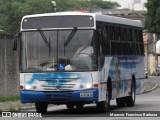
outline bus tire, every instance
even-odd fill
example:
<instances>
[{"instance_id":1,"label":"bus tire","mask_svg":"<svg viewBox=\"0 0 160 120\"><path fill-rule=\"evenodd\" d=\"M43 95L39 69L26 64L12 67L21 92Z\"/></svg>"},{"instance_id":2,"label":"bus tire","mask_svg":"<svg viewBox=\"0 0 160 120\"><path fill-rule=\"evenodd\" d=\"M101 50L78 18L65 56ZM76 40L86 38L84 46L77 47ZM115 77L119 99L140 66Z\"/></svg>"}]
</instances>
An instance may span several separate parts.
<instances>
[{"instance_id":1,"label":"bus tire","mask_svg":"<svg viewBox=\"0 0 160 120\"><path fill-rule=\"evenodd\" d=\"M107 91L105 92L108 92L108 95L110 101L112 98L112 83L110 78L108 78L107 87Z\"/></svg>"},{"instance_id":2,"label":"bus tire","mask_svg":"<svg viewBox=\"0 0 160 120\"><path fill-rule=\"evenodd\" d=\"M131 91L130 96L126 97L126 106L129 107L133 107L135 104L135 98L136 100L135 91L135 80L132 80L131 87Z\"/></svg>"},{"instance_id":3,"label":"bus tire","mask_svg":"<svg viewBox=\"0 0 160 120\"><path fill-rule=\"evenodd\" d=\"M67 102L66 107L69 109L73 109L74 108L74 104L68 103Z\"/></svg>"},{"instance_id":4,"label":"bus tire","mask_svg":"<svg viewBox=\"0 0 160 120\"><path fill-rule=\"evenodd\" d=\"M107 87L106 92L106 101L102 101L97 103L97 110L100 112L107 112L109 110L110 106L110 101L112 98L112 83L110 77L109 77L107 82L107 86L105 87Z\"/></svg>"},{"instance_id":5,"label":"bus tire","mask_svg":"<svg viewBox=\"0 0 160 120\"><path fill-rule=\"evenodd\" d=\"M76 104L76 109L83 109L84 105L85 104L78 103L80 104Z\"/></svg>"},{"instance_id":6,"label":"bus tire","mask_svg":"<svg viewBox=\"0 0 160 120\"><path fill-rule=\"evenodd\" d=\"M97 108L98 112L107 112L109 110L110 104L110 100L105 100L107 101L102 101L97 103Z\"/></svg>"},{"instance_id":7,"label":"bus tire","mask_svg":"<svg viewBox=\"0 0 160 120\"><path fill-rule=\"evenodd\" d=\"M117 107L121 108L119 107L125 107L125 98L118 98L116 99Z\"/></svg>"},{"instance_id":8,"label":"bus tire","mask_svg":"<svg viewBox=\"0 0 160 120\"><path fill-rule=\"evenodd\" d=\"M107 90L106 92L106 100L104 101L98 102L97 105L97 110L100 112L107 112L109 110L110 106L110 100L109 95L110 97L109 93L110 94Z\"/></svg>"},{"instance_id":9,"label":"bus tire","mask_svg":"<svg viewBox=\"0 0 160 120\"><path fill-rule=\"evenodd\" d=\"M37 113L46 113L47 112L48 104L47 102L36 102L35 105Z\"/></svg>"}]
</instances>

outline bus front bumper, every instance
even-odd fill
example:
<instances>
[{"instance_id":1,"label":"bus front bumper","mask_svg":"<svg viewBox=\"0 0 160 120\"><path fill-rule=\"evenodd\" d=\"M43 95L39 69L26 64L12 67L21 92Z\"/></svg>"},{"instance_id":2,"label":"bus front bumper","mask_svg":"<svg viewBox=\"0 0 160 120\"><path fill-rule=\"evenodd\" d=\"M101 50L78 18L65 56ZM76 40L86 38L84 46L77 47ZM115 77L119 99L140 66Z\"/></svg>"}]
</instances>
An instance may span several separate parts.
<instances>
[{"instance_id":1,"label":"bus front bumper","mask_svg":"<svg viewBox=\"0 0 160 120\"><path fill-rule=\"evenodd\" d=\"M43 102L54 103L58 104L70 102L97 102L98 100L98 89L89 89L87 90L80 90L69 92L59 91L53 92L49 92L48 90L48 92L32 91L24 90L20 91L21 101L23 103L28 103Z\"/></svg>"}]
</instances>

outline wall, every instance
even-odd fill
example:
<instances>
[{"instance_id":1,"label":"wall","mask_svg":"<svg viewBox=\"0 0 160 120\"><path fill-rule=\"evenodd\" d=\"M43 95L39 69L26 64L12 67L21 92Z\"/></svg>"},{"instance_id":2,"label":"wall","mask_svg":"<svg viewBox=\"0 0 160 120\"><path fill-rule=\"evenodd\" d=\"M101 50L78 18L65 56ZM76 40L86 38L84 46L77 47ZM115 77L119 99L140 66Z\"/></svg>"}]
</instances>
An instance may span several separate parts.
<instances>
[{"instance_id":1,"label":"wall","mask_svg":"<svg viewBox=\"0 0 160 120\"><path fill-rule=\"evenodd\" d=\"M19 59L18 52L12 50L12 42L13 36L5 35L0 35L0 98L4 97L8 97L12 96L19 95L19 73L18 75L19 67Z\"/></svg>"}]
</instances>

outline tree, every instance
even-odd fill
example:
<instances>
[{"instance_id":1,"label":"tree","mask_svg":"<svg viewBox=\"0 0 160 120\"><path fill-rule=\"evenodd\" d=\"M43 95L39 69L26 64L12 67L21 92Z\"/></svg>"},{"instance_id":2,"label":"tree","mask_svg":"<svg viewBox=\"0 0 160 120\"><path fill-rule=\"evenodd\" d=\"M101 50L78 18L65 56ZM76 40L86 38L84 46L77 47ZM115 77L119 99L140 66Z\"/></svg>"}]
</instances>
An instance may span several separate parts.
<instances>
[{"instance_id":1,"label":"tree","mask_svg":"<svg viewBox=\"0 0 160 120\"><path fill-rule=\"evenodd\" d=\"M53 11L52 10L52 5L50 4L50 0L6 0L1 0L1 3L3 3L3 7L2 5L0 6L1 10L0 19L1 17L0 21L2 24L0 29L2 29L6 32L4 33L13 34L14 34L18 32L19 30L21 20L24 15L33 14L49 12Z\"/></svg>"},{"instance_id":2,"label":"tree","mask_svg":"<svg viewBox=\"0 0 160 120\"><path fill-rule=\"evenodd\" d=\"M4 30L4 32L10 34L14 34L18 32L19 30L21 20L24 15L33 14L45 13L49 13L53 12L53 8L51 2L51 0L0 0L0 30ZM91 1L85 0L82 1L78 0L55 0L57 4L57 11L68 11L79 10L83 9L84 10L101 9L114 8L119 7L119 5L118 3L114 3L101 0L89 0Z\"/></svg>"},{"instance_id":3,"label":"tree","mask_svg":"<svg viewBox=\"0 0 160 120\"><path fill-rule=\"evenodd\" d=\"M65 11L80 10L82 9L85 10L102 9L108 9L115 8L120 6L119 4L115 2L111 2L100 0L89 0L91 1L85 0L81 0L83 1L77 0L55 0L57 4L57 11Z\"/></svg>"},{"instance_id":4,"label":"tree","mask_svg":"<svg viewBox=\"0 0 160 120\"><path fill-rule=\"evenodd\" d=\"M145 17L145 19L144 28L148 30L148 32L155 33L160 33L160 0L148 0L148 3L146 3L147 13Z\"/></svg>"}]
</instances>

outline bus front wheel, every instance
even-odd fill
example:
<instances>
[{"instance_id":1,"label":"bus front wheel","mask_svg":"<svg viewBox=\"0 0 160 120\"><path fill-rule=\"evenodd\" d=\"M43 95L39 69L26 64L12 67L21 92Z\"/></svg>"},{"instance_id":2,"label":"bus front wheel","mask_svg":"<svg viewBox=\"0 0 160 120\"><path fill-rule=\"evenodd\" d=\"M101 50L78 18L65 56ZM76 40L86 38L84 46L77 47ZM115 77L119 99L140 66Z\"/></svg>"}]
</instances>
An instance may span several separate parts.
<instances>
[{"instance_id":1,"label":"bus front wheel","mask_svg":"<svg viewBox=\"0 0 160 120\"><path fill-rule=\"evenodd\" d=\"M47 112L48 104L47 102L36 102L35 105L37 113L46 113Z\"/></svg>"},{"instance_id":2,"label":"bus front wheel","mask_svg":"<svg viewBox=\"0 0 160 120\"><path fill-rule=\"evenodd\" d=\"M68 103L67 102L66 107L69 109L73 109L74 108L74 104Z\"/></svg>"},{"instance_id":3,"label":"bus front wheel","mask_svg":"<svg viewBox=\"0 0 160 120\"><path fill-rule=\"evenodd\" d=\"M76 104L76 108L79 109L83 109L84 105L85 104Z\"/></svg>"},{"instance_id":4,"label":"bus front wheel","mask_svg":"<svg viewBox=\"0 0 160 120\"><path fill-rule=\"evenodd\" d=\"M107 83L106 96L106 100L105 101L97 102L96 106L97 104L97 110L100 112L107 112L109 110L110 106L110 101L112 98L112 83L110 77Z\"/></svg>"},{"instance_id":5,"label":"bus front wheel","mask_svg":"<svg viewBox=\"0 0 160 120\"><path fill-rule=\"evenodd\" d=\"M107 101L102 101L97 103L97 110L100 112L107 112L109 110L110 104L110 100L105 100Z\"/></svg>"},{"instance_id":6,"label":"bus front wheel","mask_svg":"<svg viewBox=\"0 0 160 120\"><path fill-rule=\"evenodd\" d=\"M109 95L110 97L109 93L110 94L107 90L106 93L106 100L104 101L99 102L95 105L97 105L97 110L100 112L107 112L109 110L110 106L110 99Z\"/></svg>"}]
</instances>

